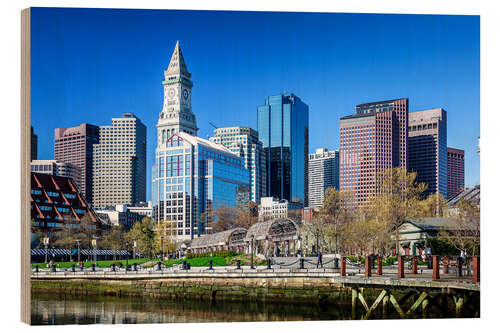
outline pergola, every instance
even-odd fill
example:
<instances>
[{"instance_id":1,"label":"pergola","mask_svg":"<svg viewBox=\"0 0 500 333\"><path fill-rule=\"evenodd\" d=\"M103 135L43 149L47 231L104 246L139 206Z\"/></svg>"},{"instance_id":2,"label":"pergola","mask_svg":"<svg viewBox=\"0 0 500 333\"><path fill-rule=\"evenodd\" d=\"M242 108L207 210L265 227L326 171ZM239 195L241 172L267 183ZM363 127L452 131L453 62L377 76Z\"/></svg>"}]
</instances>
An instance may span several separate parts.
<instances>
[{"instance_id":1,"label":"pergola","mask_svg":"<svg viewBox=\"0 0 500 333\"><path fill-rule=\"evenodd\" d=\"M296 254L297 248L296 241L299 241L298 248L300 248L300 239L297 224L292 220L288 218L278 218L271 220L258 223L251 226L248 231L245 238L245 242L247 246L247 251L250 252L252 241L254 242L255 250L256 254L263 254L267 257L269 256L272 244L273 253L275 256L282 252L286 255L290 255L291 253Z\"/></svg>"},{"instance_id":2,"label":"pergola","mask_svg":"<svg viewBox=\"0 0 500 333\"><path fill-rule=\"evenodd\" d=\"M226 250L230 250L241 251L245 245L244 241L247 230L243 228L236 228L216 233L206 235L193 239L190 246L191 250L195 253L200 253L209 251Z\"/></svg>"}]
</instances>

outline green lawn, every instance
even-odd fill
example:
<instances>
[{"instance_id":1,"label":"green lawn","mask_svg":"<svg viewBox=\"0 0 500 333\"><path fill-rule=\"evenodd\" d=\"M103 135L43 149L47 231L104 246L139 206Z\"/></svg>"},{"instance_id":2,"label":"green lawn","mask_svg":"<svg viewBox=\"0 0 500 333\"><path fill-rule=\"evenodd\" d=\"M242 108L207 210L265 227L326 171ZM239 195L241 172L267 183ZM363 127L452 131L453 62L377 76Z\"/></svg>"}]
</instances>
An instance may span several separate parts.
<instances>
[{"instance_id":1,"label":"green lawn","mask_svg":"<svg viewBox=\"0 0 500 333\"><path fill-rule=\"evenodd\" d=\"M105 261L97 261L97 267L110 267L114 263L122 263L123 266L125 266L128 260L107 260ZM79 263L75 261L71 262L57 262L55 263L58 268L71 268L74 263L78 269ZM129 258L128 263L130 266L134 263L141 264L149 261L156 260L149 258L141 258L133 260ZM43 263L31 263L33 270L37 264L41 268L48 268L48 264ZM89 268L95 262L91 261L84 262L84 267Z\"/></svg>"},{"instance_id":2,"label":"green lawn","mask_svg":"<svg viewBox=\"0 0 500 333\"><path fill-rule=\"evenodd\" d=\"M186 259L186 262L190 263L194 267L209 267L209 260L213 260L213 266L236 266L238 258L241 262L241 265L250 265L250 256L241 254L236 256L221 257L215 256L211 257L207 256L208 257L194 258ZM178 264L182 264L184 259L178 259L174 260L168 260L163 263L168 267ZM266 261L259 260L254 257L254 265L266 265Z\"/></svg>"}]
</instances>

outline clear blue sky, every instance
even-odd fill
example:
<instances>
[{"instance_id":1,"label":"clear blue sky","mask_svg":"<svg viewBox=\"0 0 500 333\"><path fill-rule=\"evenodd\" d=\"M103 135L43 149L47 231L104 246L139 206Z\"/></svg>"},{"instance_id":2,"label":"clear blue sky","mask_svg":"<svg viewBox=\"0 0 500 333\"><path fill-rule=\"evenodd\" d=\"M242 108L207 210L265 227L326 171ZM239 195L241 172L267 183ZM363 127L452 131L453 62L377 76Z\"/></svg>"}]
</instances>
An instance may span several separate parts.
<instances>
[{"instance_id":1,"label":"clear blue sky","mask_svg":"<svg viewBox=\"0 0 500 333\"><path fill-rule=\"evenodd\" d=\"M475 151L480 130L480 69L479 16L346 14L197 11L133 10L34 8L32 12L31 69L31 107L32 123L38 136L39 159L53 159L53 128L75 126L84 122L99 125L110 125L112 119L127 111L136 114L148 128L147 197L150 198L151 167L154 155L156 132L155 125L163 103L162 73L168 65L176 40L180 40L182 50L194 84L192 98L193 111L196 115L200 136L206 138L213 130L208 121L220 127L241 125L256 128L256 108L263 103L266 96L284 91L296 93L310 108L310 151L320 147L335 149L339 146L339 117L354 113L355 104L404 97L409 97L411 111L442 107L448 111L448 146L464 149L466 153L466 186L480 184L479 157Z\"/></svg>"}]
</instances>

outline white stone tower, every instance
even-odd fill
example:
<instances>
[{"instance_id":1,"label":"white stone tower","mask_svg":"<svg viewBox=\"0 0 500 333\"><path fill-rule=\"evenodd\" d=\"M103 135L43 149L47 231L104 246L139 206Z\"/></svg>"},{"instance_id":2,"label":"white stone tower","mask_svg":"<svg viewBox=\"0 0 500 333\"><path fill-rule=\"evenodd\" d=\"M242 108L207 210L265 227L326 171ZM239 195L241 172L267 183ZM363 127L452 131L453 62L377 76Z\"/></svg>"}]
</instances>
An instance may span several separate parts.
<instances>
[{"instance_id":1,"label":"white stone tower","mask_svg":"<svg viewBox=\"0 0 500 333\"><path fill-rule=\"evenodd\" d=\"M164 145L168 138L175 133L184 132L197 137L197 130L196 119L191 108L191 91L193 84L190 79L191 75L188 71L179 44L178 40L176 45L169 64L168 69L164 71L164 80L162 83L164 87L164 102L162 111L160 114L157 126L158 132L158 147Z\"/></svg>"}]
</instances>

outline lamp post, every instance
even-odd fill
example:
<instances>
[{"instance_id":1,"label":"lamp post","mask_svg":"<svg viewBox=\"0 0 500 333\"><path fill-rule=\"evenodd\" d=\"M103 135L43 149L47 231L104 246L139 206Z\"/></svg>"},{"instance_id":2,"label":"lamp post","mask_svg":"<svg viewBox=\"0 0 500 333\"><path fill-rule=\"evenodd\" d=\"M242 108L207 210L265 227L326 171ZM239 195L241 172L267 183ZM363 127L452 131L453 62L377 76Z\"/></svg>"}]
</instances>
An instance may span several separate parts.
<instances>
[{"instance_id":1,"label":"lamp post","mask_svg":"<svg viewBox=\"0 0 500 333\"><path fill-rule=\"evenodd\" d=\"M76 239L77 245L77 252L78 262L79 264L81 260L80 257L80 240L78 239Z\"/></svg>"},{"instance_id":2,"label":"lamp post","mask_svg":"<svg viewBox=\"0 0 500 333\"><path fill-rule=\"evenodd\" d=\"M161 254L161 259L162 261L164 256L163 245L163 236L160 236L161 248L161 252L160 250Z\"/></svg>"},{"instance_id":3,"label":"lamp post","mask_svg":"<svg viewBox=\"0 0 500 333\"><path fill-rule=\"evenodd\" d=\"M94 264L97 264L97 239L94 237L92 240L92 244L94 252Z\"/></svg>"},{"instance_id":4,"label":"lamp post","mask_svg":"<svg viewBox=\"0 0 500 333\"><path fill-rule=\"evenodd\" d=\"M136 253L135 255L136 249L136 241L134 238L133 243L133 258L131 259L135 259Z\"/></svg>"},{"instance_id":5,"label":"lamp post","mask_svg":"<svg viewBox=\"0 0 500 333\"><path fill-rule=\"evenodd\" d=\"M44 237L43 241L45 248L45 263L47 263L48 259L48 249L49 241L49 237L45 236L47 237Z\"/></svg>"},{"instance_id":6,"label":"lamp post","mask_svg":"<svg viewBox=\"0 0 500 333\"><path fill-rule=\"evenodd\" d=\"M256 236L252 235L251 246L251 269L254 269L254 243L255 237Z\"/></svg>"}]
</instances>

